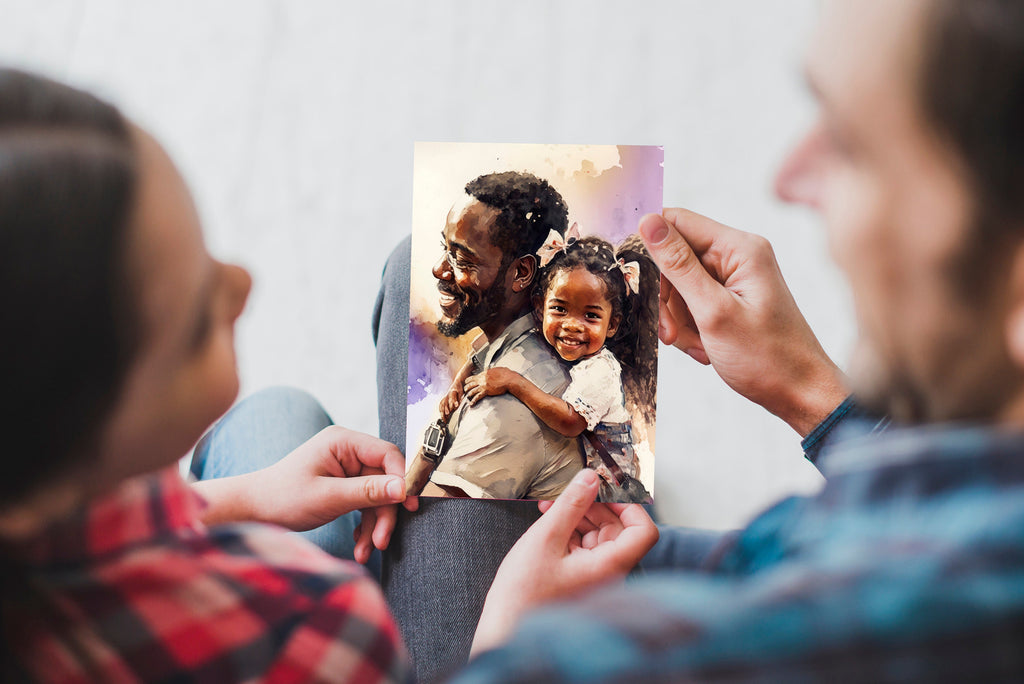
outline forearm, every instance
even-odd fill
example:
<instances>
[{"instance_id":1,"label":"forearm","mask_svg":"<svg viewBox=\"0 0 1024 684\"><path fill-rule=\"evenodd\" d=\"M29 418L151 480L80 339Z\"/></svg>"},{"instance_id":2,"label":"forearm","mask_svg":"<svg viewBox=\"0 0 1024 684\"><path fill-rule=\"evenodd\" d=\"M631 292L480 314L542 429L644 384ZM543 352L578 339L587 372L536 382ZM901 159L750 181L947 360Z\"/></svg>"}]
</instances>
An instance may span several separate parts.
<instances>
[{"instance_id":1,"label":"forearm","mask_svg":"<svg viewBox=\"0 0 1024 684\"><path fill-rule=\"evenodd\" d=\"M425 457L421 448L412 459L408 466L405 480L406 492L407 496L417 496L422 492L437 464Z\"/></svg>"},{"instance_id":2,"label":"forearm","mask_svg":"<svg viewBox=\"0 0 1024 684\"><path fill-rule=\"evenodd\" d=\"M560 398L549 394L541 390L528 380L517 374L516 378L509 384L509 392L529 408L537 417L554 430L567 437L575 437L581 434L586 427L586 421L567 402Z\"/></svg>"},{"instance_id":3,"label":"forearm","mask_svg":"<svg viewBox=\"0 0 1024 684\"><path fill-rule=\"evenodd\" d=\"M456 387L461 390L466 379L468 379L473 373L475 366L471 357L459 370L452 383L452 387Z\"/></svg>"}]
</instances>

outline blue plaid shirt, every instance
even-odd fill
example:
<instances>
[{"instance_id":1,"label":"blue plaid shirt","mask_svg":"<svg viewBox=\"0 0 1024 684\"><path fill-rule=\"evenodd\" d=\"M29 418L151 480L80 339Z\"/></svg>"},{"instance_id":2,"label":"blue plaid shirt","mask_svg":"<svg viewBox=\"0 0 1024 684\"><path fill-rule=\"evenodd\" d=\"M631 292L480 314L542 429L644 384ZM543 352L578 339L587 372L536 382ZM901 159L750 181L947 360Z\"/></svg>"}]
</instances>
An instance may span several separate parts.
<instances>
[{"instance_id":1,"label":"blue plaid shirt","mask_svg":"<svg viewBox=\"0 0 1024 684\"><path fill-rule=\"evenodd\" d=\"M741 681L973 681L1020 680L1024 675L1024 433L968 426L897 429L838 442L839 425L852 422L845 403L838 418L804 441L811 458L824 446L819 465L828 482L816 497L785 499L713 550L701 571L652 575L618 590L599 590L584 601L553 607L526 618L506 647L478 656L457 681L571 682L716 680Z\"/></svg>"}]
</instances>

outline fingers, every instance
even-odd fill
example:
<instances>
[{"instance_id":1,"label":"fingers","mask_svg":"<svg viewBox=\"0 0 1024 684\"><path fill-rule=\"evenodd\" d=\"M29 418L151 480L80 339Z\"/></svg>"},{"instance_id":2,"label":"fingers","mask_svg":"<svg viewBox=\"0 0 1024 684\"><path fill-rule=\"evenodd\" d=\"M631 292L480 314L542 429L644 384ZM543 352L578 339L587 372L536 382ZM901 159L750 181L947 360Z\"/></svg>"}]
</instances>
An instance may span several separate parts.
<instances>
[{"instance_id":1,"label":"fingers","mask_svg":"<svg viewBox=\"0 0 1024 684\"><path fill-rule=\"evenodd\" d=\"M344 478L326 478L322 480L328 489L328 496L337 503L338 514L360 509L390 504L402 503L406 499L404 478L391 475L367 475Z\"/></svg>"},{"instance_id":2,"label":"fingers","mask_svg":"<svg viewBox=\"0 0 1024 684\"><path fill-rule=\"evenodd\" d=\"M659 335L665 344L672 344L705 365L709 364L709 359L699 332L688 307L674 287L666 281L662 286L663 297L660 303L660 316Z\"/></svg>"},{"instance_id":3,"label":"fingers","mask_svg":"<svg viewBox=\"0 0 1024 684\"><path fill-rule=\"evenodd\" d=\"M363 466L379 468L389 475L403 476L405 471L405 461L398 447L388 442L366 434L350 430L337 426L330 426L321 431L314 439L324 440L331 453L342 467L346 475L350 476L359 474Z\"/></svg>"},{"instance_id":4,"label":"fingers","mask_svg":"<svg viewBox=\"0 0 1024 684\"><path fill-rule=\"evenodd\" d=\"M391 535L395 527L397 515L397 508L394 506L384 506L372 510L376 512L376 521L372 531L372 539L374 546L378 549L382 550L386 549L390 541Z\"/></svg>"},{"instance_id":5,"label":"fingers","mask_svg":"<svg viewBox=\"0 0 1024 684\"><path fill-rule=\"evenodd\" d=\"M659 338L665 345L673 345L677 338L679 331L679 327L676 322L668 303L669 297L676 293L674 288L668 280L663 274L659 274L660 280L659 309L659 326L658 330Z\"/></svg>"},{"instance_id":6,"label":"fingers","mask_svg":"<svg viewBox=\"0 0 1024 684\"><path fill-rule=\"evenodd\" d=\"M594 553L602 555L602 563L606 563L622 572L627 572L634 567L658 540L659 534L657 527L643 507L637 504L609 504L609 510L617 515L623 527L615 537L613 542L594 547Z\"/></svg>"},{"instance_id":7,"label":"fingers","mask_svg":"<svg viewBox=\"0 0 1024 684\"><path fill-rule=\"evenodd\" d=\"M706 366L711 365L711 360L707 353L703 349L690 348L683 351L699 363Z\"/></svg>"},{"instance_id":8,"label":"fingers","mask_svg":"<svg viewBox=\"0 0 1024 684\"><path fill-rule=\"evenodd\" d=\"M641 526L644 527L653 526L653 530L657 535L657 528L647 511L640 504L609 504L610 509L614 512L625 527Z\"/></svg>"},{"instance_id":9,"label":"fingers","mask_svg":"<svg viewBox=\"0 0 1024 684\"><path fill-rule=\"evenodd\" d=\"M661 214L669 225L673 226L698 255L702 255L712 247L716 241L724 240L731 241L741 232L700 214L681 208L665 208Z\"/></svg>"},{"instance_id":10,"label":"fingers","mask_svg":"<svg viewBox=\"0 0 1024 684\"><path fill-rule=\"evenodd\" d=\"M699 332L687 305L670 281L662 273L661 278L661 292L659 302L659 336L662 342L676 346L684 350L695 348L703 350L703 345Z\"/></svg>"},{"instance_id":11,"label":"fingers","mask_svg":"<svg viewBox=\"0 0 1024 684\"><path fill-rule=\"evenodd\" d=\"M564 544L573 534L595 500L598 490L598 475L592 470L585 468L576 474L565 489L535 525L539 526L553 539Z\"/></svg>"},{"instance_id":12,"label":"fingers","mask_svg":"<svg viewBox=\"0 0 1024 684\"><path fill-rule=\"evenodd\" d=\"M591 527L595 529L610 525L611 526L622 527L618 514L609 508L609 504L603 503L595 503L590 506L585 515L581 525L588 523Z\"/></svg>"},{"instance_id":13,"label":"fingers","mask_svg":"<svg viewBox=\"0 0 1024 684\"><path fill-rule=\"evenodd\" d=\"M695 214L675 210L666 212L666 218L656 214L648 214L641 219L639 230L652 257L668 281L674 286L698 323L703 313L713 311L721 299L727 294L721 284L710 275L701 262L695 249L706 251L715 233L706 223L717 224ZM694 241L702 247L695 247L688 242L692 233ZM692 229L688 221L699 225L699 229Z\"/></svg>"},{"instance_id":14,"label":"fingers","mask_svg":"<svg viewBox=\"0 0 1024 684\"><path fill-rule=\"evenodd\" d=\"M446 395L441 401L439 405L439 412L443 418L446 422L454 410L453 401L449 395Z\"/></svg>"},{"instance_id":15,"label":"fingers","mask_svg":"<svg viewBox=\"0 0 1024 684\"><path fill-rule=\"evenodd\" d=\"M358 562L364 564L368 561L372 552L373 543L372 538L376 523L376 514L375 509L368 509L361 512L361 517L360 522L355 531L355 545L353 551L354 558Z\"/></svg>"}]
</instances>

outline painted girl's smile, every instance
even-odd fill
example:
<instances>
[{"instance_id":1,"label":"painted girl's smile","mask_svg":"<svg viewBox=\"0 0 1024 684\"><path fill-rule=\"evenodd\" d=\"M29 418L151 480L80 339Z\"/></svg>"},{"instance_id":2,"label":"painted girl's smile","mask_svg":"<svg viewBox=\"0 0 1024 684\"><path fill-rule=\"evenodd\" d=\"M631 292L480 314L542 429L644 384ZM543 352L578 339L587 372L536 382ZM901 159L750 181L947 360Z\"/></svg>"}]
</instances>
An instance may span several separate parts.
<instances>
[{"instance_id":1,"label":"painted girl's smile","mask_svg":"<svg viewBox=\"0 0 1024 684\"><path fill-rule=\"evenodd\" d=\"M575 338L571 338L563 336L558 336L555 340L554 346L562 358L576 357L580 356L578 352L581 347L589 347L587 339Z\"/></svg>"},{"instance_id":2,"label":"painted girl's smile","mask_svg":"<svg viewBox=\"0 0 1024 684\"><path fill-rule=\"evenodd\" d=\"M601 350L607 337L614 335L619 323L619 316L613 314L603 281L583 267L558 272L551 280L542 303L542 332L546 340L565 361L574 361L591 356Z\"/></svg>"}]
</instances>

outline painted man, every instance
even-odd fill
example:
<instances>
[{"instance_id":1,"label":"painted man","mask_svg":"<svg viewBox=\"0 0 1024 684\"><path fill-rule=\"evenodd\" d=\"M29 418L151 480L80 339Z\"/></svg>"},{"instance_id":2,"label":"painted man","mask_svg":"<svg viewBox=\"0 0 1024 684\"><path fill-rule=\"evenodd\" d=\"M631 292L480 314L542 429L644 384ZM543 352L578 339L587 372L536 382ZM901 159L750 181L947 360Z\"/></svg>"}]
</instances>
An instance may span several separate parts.
<instances>
[{"instance_id":1,"label":"painted man","mask_svg":"<svg viewBox=\"0 0 1024 684\"><path fill-rule=\"evenodd\" d=\"M518 372L547 393L559 395L569 382L567 370L536 330L530 303L538 267L536 252L552 230L564 235L567 225L567 208L561 196L547 181L527 173L505 172L483 175L466 184L466 195L449 210L442 233L443 253L431 270L437 282L441 315L436 328L446 337L458 337L476 328L481 330L472 347L474 373L501 366ZM449 445L423 491L423 495L508 499L554 499L582 466L576 441L553 431L511 394L483 398L472 405L464 400L453 412L447 424Z\"/></svg>"}]
</instances>

